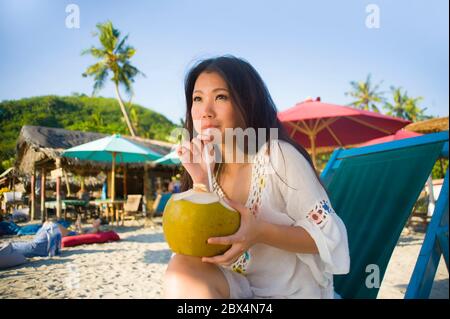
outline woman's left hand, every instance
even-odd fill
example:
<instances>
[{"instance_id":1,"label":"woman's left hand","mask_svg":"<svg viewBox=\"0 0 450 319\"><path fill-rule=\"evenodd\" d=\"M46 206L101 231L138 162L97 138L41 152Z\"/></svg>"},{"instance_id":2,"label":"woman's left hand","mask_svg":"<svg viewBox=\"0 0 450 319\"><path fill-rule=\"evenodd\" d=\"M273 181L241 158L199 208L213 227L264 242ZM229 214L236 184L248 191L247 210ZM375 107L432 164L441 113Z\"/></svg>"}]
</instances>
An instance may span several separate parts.
<instances>
[{"instance_id":1,"label":"woman's left hand","mask_svg":"<svg viewBox=\"0 0 450 319\"><path fill-rule=\"evenodd\" d=\"M240 226L239 230L235 234L224 237L213 237L208 239L209 244L233 245L224 254L212 257L202 257L202 261L222 265L229 265L235 262L242 254L259 241L261 230L261 221L255 217L247 207L237 202L225 198L226 203L240 213L241 217Z\"/></svg>"}]
</instances>

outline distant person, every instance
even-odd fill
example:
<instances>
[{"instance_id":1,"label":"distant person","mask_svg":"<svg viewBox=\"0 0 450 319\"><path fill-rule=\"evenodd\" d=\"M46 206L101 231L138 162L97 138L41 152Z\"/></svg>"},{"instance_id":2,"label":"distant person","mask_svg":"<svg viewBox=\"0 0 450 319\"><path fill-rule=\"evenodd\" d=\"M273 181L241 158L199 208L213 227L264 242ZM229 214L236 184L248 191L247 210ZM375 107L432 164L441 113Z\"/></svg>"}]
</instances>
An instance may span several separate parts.
<instances>
[{"instance_id":1,"label":"distant person","mask_svg":"<svg viewBox=\"0 0 450 319\"><path fill-rule=\"evenodd\" d=\"M13 242L11 243L13 250L19 252L24 256L28 258L35 257L43 257L59 255L61 248L61 241L63 236L60 230L61 225L51 220L45 222L35 235L33 239L29 241L19 242Z\"/></svg>"},{"instance_id":2,"label":"distant person","mask_svg":"<svg viewBox=\"0 0 450 319\"><path fill-rule=\"evenodd\" d=\"M174 184L172 180L168 185L168 192L173 193L174 189Z\"/></svg>"},{"instance_id":3,"label":"distant person","mask_svg":"<svg viewBox=\"0 0 450 319\"><path fill-rule=\"evenodd\" d=\"M62 235L62 237L72 236L84 234L94 234L100 232L101 232L101 228L102 222L100 218L97 219L95 219L92 223L92 227L84 228L82 228L81 223L82 222L78 220L78 218L76 224L75 222L75 227L76 231L73 231L68 229L62 225L58 224L59 229Z\"/></svg>"},{"instance_id":4,"label":"distant person","mask_svg":"<svg viewBox=\"0 0 450 319\"><path fill-rule=\"evenodd\" d=\"M89 201L90 199L90 195L89 190L88 192L85 188L84 190L80 190L77 195L79 199L85 201Z\"/></svg>"},{"instance_id":5,"label":"distant person","mask_svg":"<svg viewBox=\"0 0 450 319\"><path fill-rule=\"evenodd\" d=\"M181 190L181 182L180 184L179 179L178 181L174 175L171 180L168 187L168 191L171 193L179 193Z\"/></svg>"}]
</instances>

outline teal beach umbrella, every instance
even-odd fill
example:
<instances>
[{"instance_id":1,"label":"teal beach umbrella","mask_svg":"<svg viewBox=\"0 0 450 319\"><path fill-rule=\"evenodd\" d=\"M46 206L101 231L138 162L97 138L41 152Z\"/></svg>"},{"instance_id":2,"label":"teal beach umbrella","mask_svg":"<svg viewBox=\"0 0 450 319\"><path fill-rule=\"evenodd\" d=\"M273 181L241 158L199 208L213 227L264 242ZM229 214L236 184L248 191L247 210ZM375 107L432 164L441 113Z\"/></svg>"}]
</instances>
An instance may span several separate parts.
<instances>
[{"instance_id":1,"label":"teal beach umbrella","mask_svg":"<svg viewBox=\"0 0 450 319\"><path fill-rule=\"evenodd\" d=\"M181 163L181 162L175 150L162 157L152 162L153 164L166 165L180 165Z\"/></svg>"},{"instance_id":2,"label":"teal beach umbrella","mask_svg":"<svg viewBox=\"0 0 450 319\"><path fill-rule=\"evenodd\" d=\"M63 152L62 156L70 158L75 158L81 160L88 160L92 161L112 163L112 183L111 187L112 201L115 197L115 167L116 163L137 163L157 160L162 157L162 155L122 137L118 134L115 134L93 141L68 149Z\"/></svg>"}]
</instances>

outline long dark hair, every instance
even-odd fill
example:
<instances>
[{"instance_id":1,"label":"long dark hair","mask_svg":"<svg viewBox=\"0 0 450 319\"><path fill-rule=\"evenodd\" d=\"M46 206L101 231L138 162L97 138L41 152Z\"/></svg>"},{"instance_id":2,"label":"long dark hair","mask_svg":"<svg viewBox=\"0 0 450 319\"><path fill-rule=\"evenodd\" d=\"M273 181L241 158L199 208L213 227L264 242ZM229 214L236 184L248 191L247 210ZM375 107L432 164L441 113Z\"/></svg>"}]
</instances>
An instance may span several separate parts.
<instances>
[{"instance_id":1,"label":"long dark hair","mask_svg":"<svg viewBox=\"0 0 450 319\"><path fill-rule=\"evenodd\" d=\"M221 76L228 86L233 104L238 110L242 114L246 128L252 127L256 129L261 128L266 128L266 143L270 138L270 129L274 128L278 129L278 139L287 142L296 148L305 158L311 166L316 174L317 178L321 182L312 162L311 157L305 149L290 138L283 125L277 117L277 109L264 82L256 70L245 60L230 55L226 55L200 61L190 69L186 76L185 81L186 115L185 126L191 137L194 136L193 120L191 115L192 97L195 83L200 74L204 72L215 72ZM183 170L181 181L181 190L185 191L191 188L193 183L191 178L187 171Z\"/></svg>"}]
</instances>

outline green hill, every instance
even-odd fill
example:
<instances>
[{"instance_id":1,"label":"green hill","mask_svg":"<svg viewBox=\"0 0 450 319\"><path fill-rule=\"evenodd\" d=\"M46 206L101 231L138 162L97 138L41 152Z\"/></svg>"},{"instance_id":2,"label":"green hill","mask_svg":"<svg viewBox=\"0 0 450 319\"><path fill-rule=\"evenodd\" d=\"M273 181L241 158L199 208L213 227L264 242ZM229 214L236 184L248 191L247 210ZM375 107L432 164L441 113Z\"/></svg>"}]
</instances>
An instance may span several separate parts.
<instances>
[{"instance_id":1,"label":"green hill","mask_svg":"<svg viewBox=\"0 0 450 319\"><path fill-rule=\"evenodd\" d=\"M5 168L2 162L14 157L16 140L23 125L32 125L54 127L76 130L106 133L117 133L129 135L127 127L123 119L117 100L112 98L92 97L84 95L62 96L55 96L51 95L4 101L0 102L0 173ZM138 105L134 103L129 110L129 114L138 135L142 137L161 140L166 140L175 125L161 114Z\"/></svg>"}]
</instances>

